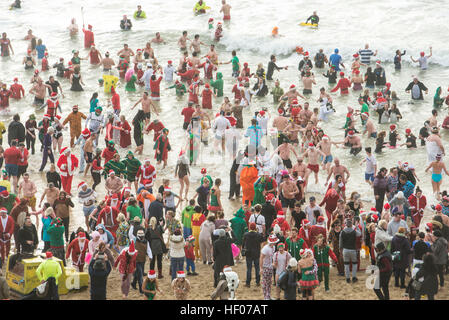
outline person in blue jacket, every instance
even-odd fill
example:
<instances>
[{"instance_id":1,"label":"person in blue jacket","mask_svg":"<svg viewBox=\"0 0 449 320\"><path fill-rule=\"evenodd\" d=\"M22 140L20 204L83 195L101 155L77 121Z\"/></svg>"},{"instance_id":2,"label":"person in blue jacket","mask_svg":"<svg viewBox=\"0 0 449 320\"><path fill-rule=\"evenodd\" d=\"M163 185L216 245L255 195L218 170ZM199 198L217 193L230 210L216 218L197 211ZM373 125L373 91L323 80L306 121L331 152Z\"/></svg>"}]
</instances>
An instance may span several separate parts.
<instances>
[{"instance_id":1,"label":"person in blue jacket","mask_svg":"<svg viewBox=\"0 0 449 320\"><path fill-rule=\"evenodd\" d=\"M344 64L340 61L342 61L342 59L341 55L337 54L339 53L339 49L336 48L334 51L334 54L331 55L329 59L329 66L335 65L335 71L340 71L340 65L344 67L345 68Z\"/></svg>"},{"instance_id":2,"label":"person in blue jacket","mask_svg":"<svg viewBox=\"0 0 449 320\"><path fill-rule=\"evenodd\" d=\"M110 249L114 248L114 238L110 231L107 230L103 224L98 224L95 229L100 233L101 237L102 238L103 238L103 234L106 233L107 241L104 241L107 246L108 244Z\"/></svg>"}]
</instances>

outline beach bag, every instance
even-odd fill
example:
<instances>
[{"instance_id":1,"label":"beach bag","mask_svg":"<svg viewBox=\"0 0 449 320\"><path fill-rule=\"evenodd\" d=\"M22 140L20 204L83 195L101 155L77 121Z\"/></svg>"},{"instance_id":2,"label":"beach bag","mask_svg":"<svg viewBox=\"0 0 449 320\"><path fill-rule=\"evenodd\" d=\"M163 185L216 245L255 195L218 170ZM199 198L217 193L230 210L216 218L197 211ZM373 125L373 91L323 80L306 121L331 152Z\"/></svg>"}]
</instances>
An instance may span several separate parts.
<instances>
[{"instance_id":1,"label":"beach bag","mask_svg":"<svg viewBox=\"0 0 449 320\"><path fill-rule=\"evenodd\" d=\"M35 292L37 297L39 298L43 298L47 296L48 295L49 287L48 281L43 282L43 283L36 287L36 292Z\"/></svg>"}]
</instances>

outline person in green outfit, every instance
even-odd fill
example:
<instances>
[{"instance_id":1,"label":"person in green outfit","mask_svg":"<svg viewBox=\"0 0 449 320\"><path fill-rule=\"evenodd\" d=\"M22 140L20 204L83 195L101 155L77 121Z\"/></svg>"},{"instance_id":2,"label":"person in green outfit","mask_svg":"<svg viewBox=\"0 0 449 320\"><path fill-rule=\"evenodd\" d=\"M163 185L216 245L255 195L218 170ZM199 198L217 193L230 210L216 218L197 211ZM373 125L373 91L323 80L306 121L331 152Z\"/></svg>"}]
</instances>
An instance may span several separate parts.
<instances>
[{"instance_id":1,"label":"person in green outfit","mask_svg":"<svg viewBox=\"0 0 449 320\"><path fill-rule=\"evenodd\" d=\"M252 205L261 204L265 204L265 196L269 193L275 193L277 188L277 184L275 180L274 179L270 177L270 172L269 168L265 168L263 172L263 174L254 184L255 194Z\"/></svg>"},{"instance_id":2,"label":"person in green outfit","mask_svg":"<svg viewBox=\"0 0 449 320\"><path fill-rule=\"evenodd\" d=\"M279 80L276 80L275 82L275 86L272 90L271 93L273 96L273 102L275 103L279 103L279 101L280 97L284 95L284 90L280 87L280 83Z\"/></svg>"},{"instance_id":3,"label":"person in green outfit","mask_svg":"<svg viewBox=\"0 0 449 320\"><path fill-rule=\"evenodd\" d=\"M298 261L301 259L300 252L303 249L307 248L307 243L305 243L304 239L298 237L298 230L296 227L292 227L290 237L287 238L285 242L286 244L286 248L290 255Z\"/></svg>"},{"instance_id":4,"label":"person in green outfit","mask_svg":"<svg viewBox=\"0 0 449 320\"><path fill-rule=\"evenodd\" d=\"M200 181L200 184L203 185L203 183L204 179L208 179L209 181L209 187L210 189L213 185L213 180L210 176L210 175L207 174L207 170L206 168L202 168L201 171L202 177Z\"/></svg>"},{"instance_id":5,"label":"person in green outfit","mask_svg":"<svg viewBox=\"0 0 449 320\"><path fill-rule=\"evenodd\" d=\"M318 269L318 278L321 284L323 277L324 273L325 291L328 292L329 290L329 257L337 263L337 257L329 246L325 243L323 234L318 234L316 238L317 243L313 247L314 256L317 263Z\"/></svg>"},{"instance_id":6,"label":"person in green outfit","mask_svg":"<svg viewBox=\"0 0 449 320\"><path fill-rule=\"evenodd\" d=\"M125 77L126 84L125 89L128 92L135 92L136 90L135 83L137 80L137 78L133 69L130 69L129 73L126 74Z\"/></svg>"},{"instance_id":7,"label":"person in green outfit","mask_svg":"<svg viewBox=\"0 0 449 320\"><path fill-rule=\"evenodd\" d=\"M128 187L131 187L131 184L134 183L135 189L137 193L138 187L138 182L136 178L137 172L140 166L141 166L141 162L136 158L135 159L133 152L129 150L125 159L121 161L125 168L127 174L126 175L126 179L128 183Z\"/></svg>"},{"instance_id":8,"label":"person in green outfit","mask_svg":"<svg viewBox=\"0 0 449 320\"><path fill-rule=\"evenodd\" d=\"M195 201L196 200L192 199L189 201L189 205L184 208L182 212L182 217L181 221L183 226L183 233L184 239L186 239L190 236L192 235L191 218L194 213L195 213L194 209L195 205Z\"/></svg>"},{"instance_id":9,"label":"person in green outfit","mask_svg":"<svg viewBox=\"0 0 449 320\"><path fill-rule=\"evenodd\" d=\"M317 286L318 288L319 282L317 276L317 265L311 249L302 249L300 253L301 255L301 259L298 263L298 272L301 272L301 279L299 282L301 288L302 294L302 300L314 300L314 291Z\"/></svg>"},{"instance_id":10,"label":"person in green outfit","mask_svg":"<svg viewBox=\"0 0 449 320\"><path fill-rule=\"evenodd\" d=\"M223 62L219 64L228 64L232 63L232 75L234 78L238 78L240 74L241 66L241 65L234 49L232 52L232 59L227 62Z\"/></svg>"},{"instance_id":11,"label":"person in green outfit","mask_svg":"<svg viewBox=\"0 0 449 320\"><path fill-rule=\"evenodd\" d=\"M359 97L358 101L361 106L360 114L361 122L363 126L366 124L367 120L362 117L362 114L366 112L369 114L369 108L368 104L364 101L362 97Z\"/></svg>"},{"instance_id":12,"label":"person in green outfit","mask_svg":"<svg viewBox=\"0 0 449 320\"><path fill-rule=\"evenodd\" d=\"M210 86L213 88L214 92L217 96L218 97L222 97L223 95L223 86L224 88L223 76L221 72L217 72L215 81L213 80L210 81Z\"/></svg>"},{"instance_id":13,"label":"person in green outfit","mask_svg":"<svg viewBox=\"0 0 449 320\"><path fill-rule=\"evenodd\" d=\"M105 164L103 173L106 179L108 175L110 170L113 170L118 177L122 176L126 178L127 173L126 166L120 160L120 156L117 152L115 155L114 153L113 159L110 160Z\"/></svg>"},{"instance_id":14,"label":"person in green outfit","mask_svg":"<svg viewBox=\"0 0 449 320\"><path fill-rule=\"evenodd\" d=\"M142 290L144 294L144 300L155 300L157 292L158 292L163 295L163 292L159 289L158 280L157 281L155 270L149 270L147 276L144 281L142 286Z\"/></svg>"},{"instance_id":15,"label":"person in green outfit","mask_svg":"<svg viewBox=\"0 0 449 320\"><path fill-rule=\"evenodd\" d=\"M433 103L433 107L436 108L440 108L445 100L445 98L441 98L441 87L438 87L434 96Z\"/></svg>"},{"instance_id":16,"label":"person in green outfit","mask_svg":"<svg viewBox=\"0 0 449 320\"><path fill-rule=\"evenodd\" d=\"M51 223L47 230L47 234L50 238L50 247L49 251L56 257L63 261L64 266L66 266L65 255L64 239L65 229L62 218L56 217Z\"/></svg>"},{"instance_id":17,"label":"person in green outfit","mask_svg":"<svg viewBox=\"0 0 449 320\"><path fill-rule=\"evenodd\" d=\"M244 234L248 231L247 225L245 219L244 221L245 216L243 208L241 208L234 214L234 218L230 219L230 226L235 236L235 241L234 243L240 248L238 249L242 249L243 239Z\"/></svg>"},{"instance_id":18,"label":"person in green outfit","mask_svg":"<svg viewBox=\"0 0 449 320\"><path fill-rule=\"evenodd\" d=\"M135 198L131 197L128 202L128 204L126 210L128 218L128 221L133 221L136 216L139 217L139 218L141 222L143 218L142 215L142 211L138 204L137 200Z\"/></svg>"},{"instance_id":19,"label":"person in green outfit","mask_svg":"<svg viewBox=\"0 0 449 320\"><path fill-rule=\"evenodd\" d=\"M174 84L166 89L170 89L175 88L176 94L176 96L181 97L187 92L186 88L184 84L178 80L176 80Z\"/></svg>"}]
</instances>

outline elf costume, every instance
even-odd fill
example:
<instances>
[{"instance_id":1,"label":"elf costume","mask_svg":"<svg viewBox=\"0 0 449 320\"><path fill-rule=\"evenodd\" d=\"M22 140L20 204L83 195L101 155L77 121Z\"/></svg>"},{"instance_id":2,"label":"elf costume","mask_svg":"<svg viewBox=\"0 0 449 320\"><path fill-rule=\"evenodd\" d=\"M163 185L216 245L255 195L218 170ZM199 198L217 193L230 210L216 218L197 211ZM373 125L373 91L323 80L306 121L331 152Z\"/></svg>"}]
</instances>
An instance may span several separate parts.
<instances>
[{"instance_id":1,"label":"elf costume","mask_svg":"<svg viewBox=\"0 0 449 320\"><path fill-rule=\"evenodd\" d=\"M120 160L118 161L113 160L115 159L111 159L105 164L103 174L105 178L106 179L111 169L112 170L115 172L115 173L117 177L120 177L122 174L125 178L127 175L126 165L122 162Z\"/></svg>"},{"instance_id":2,"label":"elf costume","mask_svg":"<svg viewBox=\"0 0 449 320\"><path fill-rule=\"evenodd\" d=\"M308 248L307 245L304 240L298 237L295 239L290 238L292 237L288 237L285 242L286 246L286 250L290 253L290 255L298 261L301 259L300 253L301 249L305 249Z\"/></svg>"},{"instance_id":3,"label":"elf costume","mask_svg":"<svg viewBox=\"0 0 449 320\"><path fill-rule=\"evenodd\" d=\"M140 166L141 166L141 162L136 158L134 156L132 152L128 151L127 157L125 159L121 161L122 163L125 167L127 175L127 181L132 182L136 181L136 176ZM132 159L127 158L132 155Z\"/></svg>"},{"instance_id":4,"label":"elf costume","mask_svg":"<svg viewBox=\"0 0 449 320\"><path fill-rule=\"evenodd\" d=\"M270 177L262 176L255 182L254 186L255 194L253 201L253 205L260 204L262 204L261 205L265 203L265 197L263 193L263 191L267 191L272 190L277 188L277 184L275 180Z\"/></svg>"},{"instance_id":5,"label":"elf costume","mask_svg":"<svg viewBox=\"0 0 449 320\"><path fill-rule=\"evenodd\" d=\"M230 221L229 220L230 226L235 236L235 242L234 242L237 246L241 246L243 242L243 236L247 231L248 230L247 225L244 219L245 217L244 211L241 207L234 215L234 219L233 217Z\"/></svg>"},{"instance_id":6,"label":"elf costume","mask_svg":"<svg viewBox=\"0 0 449 320\"><path fill-rule=\"evenodd\" d=\"M155 158L159 164L162 161L166 162L168 157L168 151L171 151L171 146L167 135L165 134L168 134L168 129L164 128L162 131L163 133L157 138L153 148L154 150L158 150L160 152L155 152Z\"/></svg>"},{"instance_id":7,"label":"elf costume","mask_svg":"<svg viewBox=\"0 0 449 320\"><path fill-rule=\"evenodd\" d=\"M217 72L215 81L211 80L210 82L210 86L214 89L214 93L218 94L217 95L217 97L222 97L223 95L223 89L224 83L222 77L223 79L223 76L221 72Z\"/></svg>"},{"instance_id":8,"label":"elf costume","mask_svg":"<svg viewBox=\"0 0 449 320\"><path fill-rule=\"evenodd\" d=\"M324 272L325 290L328 291L329 289L329 257L336 262L338 261L336 256L330 247L327 245L320 247L318 245L314 245L313 250L315 259L317 263L318 267L318 278L321 284L322 280L322 276Z\"/></svg>"}]
</instances>

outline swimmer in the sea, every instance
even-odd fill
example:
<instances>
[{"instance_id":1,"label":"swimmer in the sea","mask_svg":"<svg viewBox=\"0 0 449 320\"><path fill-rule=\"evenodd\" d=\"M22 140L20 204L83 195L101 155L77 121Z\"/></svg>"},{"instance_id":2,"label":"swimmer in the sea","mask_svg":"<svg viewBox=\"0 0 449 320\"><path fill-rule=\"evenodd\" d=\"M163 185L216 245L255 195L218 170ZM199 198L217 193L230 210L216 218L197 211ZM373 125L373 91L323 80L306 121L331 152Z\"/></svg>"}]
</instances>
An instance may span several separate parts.
<instances>
[{"instance_id":1,"label":"swimmer in the sea","mask_svg":"<svg viewBox=\"0 0 449 320\"><path fill-rule=\"evenodd\" d=\"M447 176L449 173L446 168L445 164L441 161L442 157L442 155L441 154L437 154L435 158L435 161L431 162L425 171L427 173L430 168L432 168L432 172L431 181L434 195L439 201L441 197L440 194L440 187L442 183L442 173L443 169Z\"/></svg>"}]
</instances>

